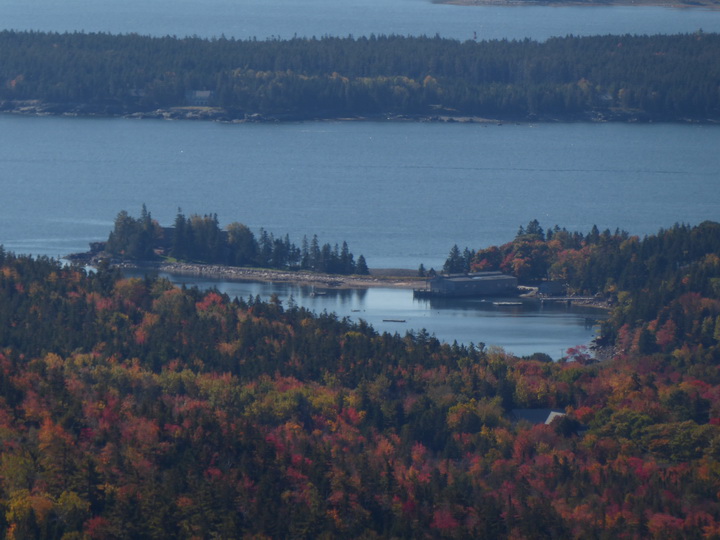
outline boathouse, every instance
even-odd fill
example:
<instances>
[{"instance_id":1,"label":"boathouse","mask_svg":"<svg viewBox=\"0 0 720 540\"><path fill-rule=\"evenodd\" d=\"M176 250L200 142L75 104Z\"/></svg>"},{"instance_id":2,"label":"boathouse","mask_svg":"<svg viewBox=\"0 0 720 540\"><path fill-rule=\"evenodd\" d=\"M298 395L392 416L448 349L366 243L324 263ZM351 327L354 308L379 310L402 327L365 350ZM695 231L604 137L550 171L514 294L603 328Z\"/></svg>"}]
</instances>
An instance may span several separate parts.
<instances>
[{"instance_id":1,"label":"boathouse","mask_svg":"<svg viewBox=\"0 0 720 540\"><path fill-rule=\"evenodd\" d=\"M427 288L423 290L415 290L416 296L461 297L488 296L502 296L517 293L518 278L498 272L476 272L478 273L438 275L428 280Z\"/></svg>"},{"instance_id":2,"label":"boathouse","mask_svg":"<svg viewBox=\"0 0 720 540\"><path fill-rule=\"evenodd\" d=\"M538 290L538 294L545 296L552 296L565 295L567 290L567 284L561 281L547 281L540 284Z\"/></svg>"}]
</instances>

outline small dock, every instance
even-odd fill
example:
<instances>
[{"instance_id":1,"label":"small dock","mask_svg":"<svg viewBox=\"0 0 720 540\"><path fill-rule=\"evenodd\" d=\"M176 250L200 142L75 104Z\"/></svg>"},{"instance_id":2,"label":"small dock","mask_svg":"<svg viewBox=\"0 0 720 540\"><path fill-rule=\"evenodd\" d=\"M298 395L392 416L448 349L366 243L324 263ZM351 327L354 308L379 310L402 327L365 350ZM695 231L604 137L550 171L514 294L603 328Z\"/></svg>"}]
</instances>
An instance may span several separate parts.
<instances>
[{"instance_id":1,"label":"small dock","mask_svg":"<svg viewBox=\"0 0 720 540\"><path fill-rule=\"evenodd\" d=\"M559 303L557 302L566 303L569 307L574 302L589 302L596 301L598 298L590 296L588 297L574 296L556 297L538 297L538 299L542 305L546 303Z\"/></svg>"},{"instance_id":2,"label":"small dock","mask_svg":"<svg viewBox=\"0 0 720 540\"><path fill-rule=\"evenodd\" d=\"M414 298L430 298L437 297L438 295L434 293L429 289L419 289L415 288L417 289L413 289L413 294Z\"/></svg>"}]
</instances>

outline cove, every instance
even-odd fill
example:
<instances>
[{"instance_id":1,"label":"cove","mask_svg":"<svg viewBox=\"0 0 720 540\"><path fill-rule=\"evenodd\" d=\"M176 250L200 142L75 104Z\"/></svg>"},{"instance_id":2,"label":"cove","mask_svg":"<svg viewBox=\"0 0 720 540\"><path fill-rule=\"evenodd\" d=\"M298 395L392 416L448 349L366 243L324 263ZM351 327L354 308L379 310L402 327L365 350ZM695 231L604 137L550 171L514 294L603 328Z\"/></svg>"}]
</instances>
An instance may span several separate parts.
<instances>
[{"instance_id":1,"label":"cove","mask_svg":"<svg viewBox=\"0 0 720 540\"><path fill-rule=\"evenodd\" d=\"M446 299L422 300L414 299L411 290L376 287L365 289L320 289L292 284L243 281L224 281L172 275L160 273L159 277L165 278L177 285L194 286L204 290L215 289L233 298L259 297L265 301L276 294L286 308L291 302L317 313L334 313L340 318L346 317L355 322L365 320L378 332L399 333L426 331L443 342L452 343L498 346L517 356L527 356L537 352L545 353L554 359L564 356L568 348L580 345L588 345L596 335L597 323L608 315L601 309L580 306L569 308L563 304L548 304L543 306L535 300L524 300L521 306L499 306L493 303L503 299ZM140 272L126 272L127 276L142 277Z\"/></svg>"}]
</instances>

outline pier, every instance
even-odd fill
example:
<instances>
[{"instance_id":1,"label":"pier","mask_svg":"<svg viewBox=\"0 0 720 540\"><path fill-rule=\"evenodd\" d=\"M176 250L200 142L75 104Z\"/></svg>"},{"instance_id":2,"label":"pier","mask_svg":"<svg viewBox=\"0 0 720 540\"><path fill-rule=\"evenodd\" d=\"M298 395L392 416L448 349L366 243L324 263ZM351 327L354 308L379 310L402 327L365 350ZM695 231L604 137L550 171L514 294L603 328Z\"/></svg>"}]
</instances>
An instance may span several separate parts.
<instances>
[{"instance_id":1,"label":"pier","mask_svg":"<svg viewBox=\"0 0 720 540\"><path fill-rule=\"evenodd\" d=\"M557 302L563 302L570 306L574 302L583 302L587 303L597 301L597 297L589 296L586 297L582 296L566 296L562 297L537 297L541 304Z\"/></svg>"}]
</instances>

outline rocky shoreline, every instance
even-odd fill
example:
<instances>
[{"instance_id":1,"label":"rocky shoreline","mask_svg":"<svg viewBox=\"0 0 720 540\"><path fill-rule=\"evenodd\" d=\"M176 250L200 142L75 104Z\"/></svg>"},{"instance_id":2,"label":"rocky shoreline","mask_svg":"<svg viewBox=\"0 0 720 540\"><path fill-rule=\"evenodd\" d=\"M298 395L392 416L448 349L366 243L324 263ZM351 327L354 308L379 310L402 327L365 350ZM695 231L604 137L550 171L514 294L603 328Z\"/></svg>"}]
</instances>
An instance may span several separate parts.
<instances>
[{"instance_id":1,"label":"rocky shoreline","mask_svg":"<svg viewBox=\"0 0 720 540\"><path fill-rule=\"evenodd\" d=\"M306 115L295 113L269 115L246 113L242 114L215 107L173 107L165 109L145 110L134 110L115 105L72 103L65 104L44 102L40 100L9 101L0 101L0 113L18 115L41 116L123 118L169 120L191 120L212 121L231 124L327 121L378 121L401 122L468 123L478 124L531 123L581 122L600 123L613 122L636 123L667 122L717 124L717 119L674 118L656 117L640 111L628 111L616 110L592 111L564 117L544 117L533 115L523 118L490 118L462 115L454 115L443 112L433 115L380 114L369 116ZM465 0L458 0L463 4ZM486 0L479 0L481 4ZM487 0L491 3L495 0Z\"/></svg>"},{"instance_id":2,"label":"rocky shoreline","mask_svg":"<svg viewBox=\"0 0 720 540\"><path fill-rule=\"evenodd\" d=\"M28 100L16 101L0 101L0 113L34 116L97 117L113 117L143 119L182 120L207 120L228 123L268 123L306 121L360 121L364 120L454 122L495 123L500 120L475 117L460 117L441 115L420 115L412 116L406 115L384 114L369 116L338 116L329 113L325 115L309 115L298 113L293 113L266 115L257 113L238 113L218 107L197 107L193 106L173 107L149 110L133 110L118 105L104 104L64 103L50 103L39 100Z\"/></svg>"}]
</instances>

